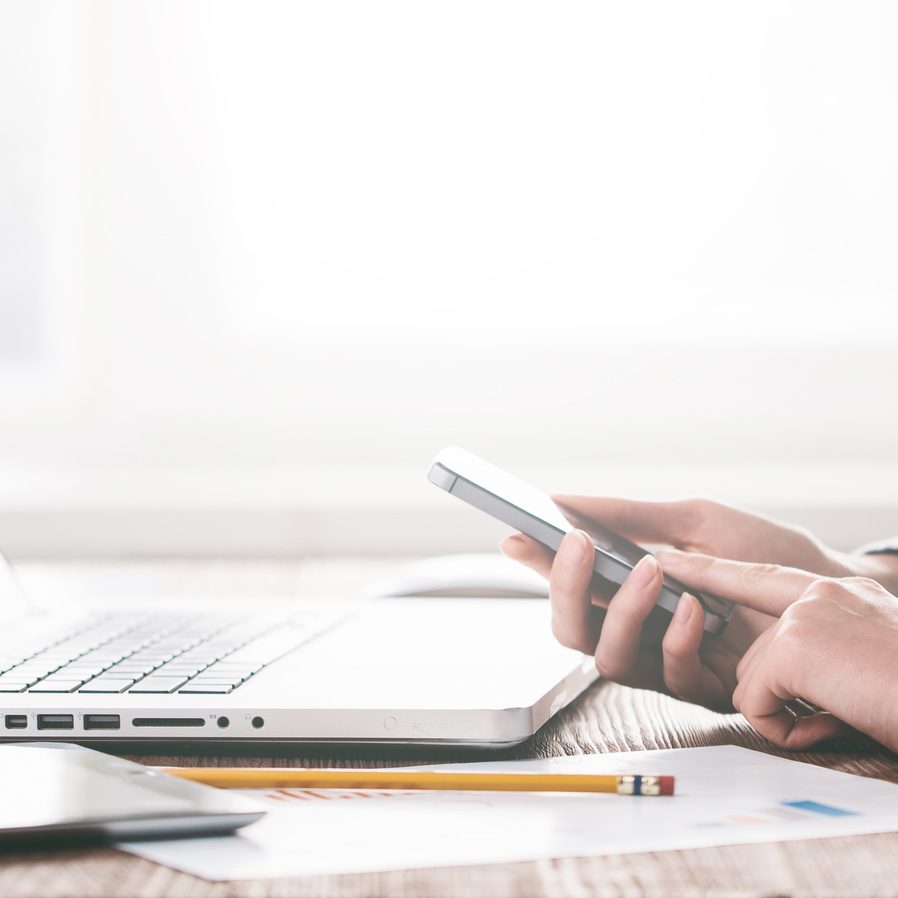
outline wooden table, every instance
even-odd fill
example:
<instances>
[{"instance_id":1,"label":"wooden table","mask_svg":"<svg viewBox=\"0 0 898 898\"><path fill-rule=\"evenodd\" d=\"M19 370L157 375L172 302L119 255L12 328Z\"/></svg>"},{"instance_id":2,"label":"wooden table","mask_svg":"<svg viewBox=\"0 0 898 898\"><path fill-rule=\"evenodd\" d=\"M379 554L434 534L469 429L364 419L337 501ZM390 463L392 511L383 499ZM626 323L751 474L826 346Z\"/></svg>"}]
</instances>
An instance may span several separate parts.
<instances>
[{"instance_id":1,"label":"wooden table","mask_svg":"<svg viewBox=\"0 0 898 898\"><path fill-rule=\"evenodd\" d=\"M0 897L12 898L64 896L198 898L209 896L347 896L504 896L766 896L775 895L866 896L898 894L898 833L848 838L460 868L307 878L211 883L111 849L0 856ZM500 757L547 756L593 752L731 744L766 749L739 715L721 715L653 693L600 683L550 722L530 742ZM59 593L116 591L125 583L144 589L189 594L248 593L252 583L265 582L267 590L296 595L351 589L385 567L363 562L279 562L250 563L66 564L23 565L23 580L52 593L54 579ZM252 756L151 755L137 758L148 763L269 765L388 764L473 759L470 753L358 748L312 754L280 748L274 753L255 752ZM898 780L898 757L861 738L818 752L790 756L846 771Z\"/></svg>"}]
</instances>

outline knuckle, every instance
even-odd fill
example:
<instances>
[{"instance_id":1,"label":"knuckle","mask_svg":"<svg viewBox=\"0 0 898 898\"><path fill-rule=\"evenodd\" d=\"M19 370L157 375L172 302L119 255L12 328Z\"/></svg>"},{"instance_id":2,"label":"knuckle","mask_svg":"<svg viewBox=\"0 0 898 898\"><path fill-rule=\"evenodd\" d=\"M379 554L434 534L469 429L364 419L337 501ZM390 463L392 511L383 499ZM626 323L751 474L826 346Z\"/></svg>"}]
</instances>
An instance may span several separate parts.
<instances>
[{"instance_id":1,"label":"knuckle","mask_svg":"<svg viewBox=\"0 0 898 898\"><path fill-rule=\"evenodd\" d=\"M808 612L813 610L814 605L813 601L799 599L785 610L780 619L779 625L770 642L769 652L777 656L791 656L797 651L801 652L805 643L808 626Z\"/></svg>"},{"instance_id":2,"label":"knuckle","mask_svg":"<svg viewBox=\"0 0 898 898\"><path fill-rule=\"evenodd\" d=\"M702 571L710 569L717 565L718 559L711 555L695 555L695 564L698 571Z\"/></svg>"},{"instance_id":3,"label":"knuckle","mask_svg":"<svg viewBox=\"0 0 898 898\"><path fill-rule=\"evenodd\" d=\"M613 599L608 612L620 625L629 629L641 629L643 623L647 612L643 613L638 607L634 607L634 603L623 601L618 601L616 606Z\"/></svg>"},{"instance_id":4,"label":"knuckle","mask_svg":"<svg viewBox=\"0 0 898 898\"><path fill-rule=\"evenodd\" d=\"M835 597L844 591L844 585L843 587L837 579L822 577L813 581L807 588L799 601L820 601L830 599Z\"/></svg>"},{"instance_id":5,"label":"knuckle","mask_svg":"<svg viewBox=\"0 0 898 898\"><path fill-rule=\"evenodd\" d=\"M777 565L768 563L753 563L742 569L741 578L745 586L752 587L776 574L779 569Z\"/></svg>"},{"instance_id":6,"label":"knuckle","mask_svg":"<svg viewBox=\"0 0 898 898\"><path fill-rule=\"evenodd\" d=\"M634 589L626 582L615 594L608 604L607 614L615 620L621 626L629 630L633 628L640 628L654 606L653 600L650 605L646 596ZM660 580L656 567L655 575Z\"/></svg>"},{"instance_id":7,"label":"knuckle","mask_svg":"<svg viewBox=\"0 0 898 898\"><path fill-rule=\"evenodd\" d=\"M856 576L842 579L838 582L854 591L883 593L887 592L879 582L869 577Z\"/></svg>"},{"instance_id":8,"label":"knuckle","mask_svg":"<svg viewBox=\"0 0 898 898\"><path fill-rule=\"evenodd\" d=\"M783 612L780 618L778 626L772 637L774 638L778 637L786 629L801 621L808 608L814 604L815 600L809 597L803 597L798 599L786 608Z\"/></svg>"},{"instance_id":9,"label":"knuckle","mask_svg":"<svg viewBox=\"0 0 898 898\"><path fill-rule=\"evenodd\" d=\"M879 602L884 598L888 599L891 595L878 581L865 577L851 577L849 578L823 578L814 581L801 597L792 607L799 606L800 613L824 619L824 614L831 619L840 609L859 611L865 606Z\"/></svg>"},{"instance_id":10,"label":"knuckle","mask_svg":"<svg viewBox=\"0 0 898 898\"><path fill-rule=\"evenodd\" d=\"M682 502L683 510L692 526L696 528L705 523L715 515L716 511L720 508L719 504L708 499L700 497L687 499Z\"/></svg>"},{"instance_id":11,"label":"knuckle","mask_svg":"<svg viewBox=\"0 0 898 898\"><path fill-rule=\"evenodd\" d=\"M832 596L842 591L843 587L840 585L838 580L834 580L832 577L818 577L808 588L808 592L815 596Z\"/></svg>"},{"instance_id":12,"label":"knuckle","mask_svg":"<svg viewBox=\"0 0 898 898\"><path fill-rule=\"evenodd\" d=\"M678 637L669 631L663 636L661 647L665 661L677 661L689 657L690 654L689 647L682 642Z\"/></svg>"}]
</instances>

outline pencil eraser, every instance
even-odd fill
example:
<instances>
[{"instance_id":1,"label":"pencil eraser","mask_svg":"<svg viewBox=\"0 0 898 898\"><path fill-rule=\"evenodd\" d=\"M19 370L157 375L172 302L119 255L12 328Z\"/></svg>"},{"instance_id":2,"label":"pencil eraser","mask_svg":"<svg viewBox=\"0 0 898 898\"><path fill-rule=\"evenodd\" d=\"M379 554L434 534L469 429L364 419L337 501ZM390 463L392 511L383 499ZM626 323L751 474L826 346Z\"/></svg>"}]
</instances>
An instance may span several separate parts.
<instances>
[{"instance_id":1,"label":"pencil eraser","mask_svg":"<svg viewBox=\"0 0 898 898\"><path fill-rule=\"evenodd\" d=\"M660 793L662 796L667 795L674 795L674 776L660 776Z\"/></svg>"}]
</instances>

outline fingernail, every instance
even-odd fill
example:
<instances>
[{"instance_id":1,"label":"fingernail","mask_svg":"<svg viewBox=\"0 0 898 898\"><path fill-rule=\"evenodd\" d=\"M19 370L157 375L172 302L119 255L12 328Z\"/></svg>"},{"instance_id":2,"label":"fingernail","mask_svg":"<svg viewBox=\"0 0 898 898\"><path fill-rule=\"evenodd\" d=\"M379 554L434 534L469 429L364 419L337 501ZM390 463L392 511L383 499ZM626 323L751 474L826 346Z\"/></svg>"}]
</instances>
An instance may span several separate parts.
<instances>
[{"instance_id":1,"label":"fingernail","mask_svg":"<svg viewBox=\"0 0 898 898\"><path fill-rule=\"evenodd\" d=\"M576 530L572 530L563 539L556 556L562 563L573 567L579 565L583 560L586 554L587 548L587 537L582 531Z\"/></svg>"},{"instance_id":2,"label":"fingernail","mask_svg":"<svg viewBox=\"0 0 898 898\"><path fill-rule=\"evenodd\" d=\"M673 622L679 626L683 626L687 624L691 617L694 606L693 598L689 593L684 593L678 602L674 613Z\"/></svg>"},{"instance_id":3,"label":"fingernail","mask_svg":"<svg viewBox=\"0 0 898 898\"><path fill-rule=\"evenodd\" d=\"M658 564L655 558L651 555L646 555L637 563L629 577L631 584L638 588L647 586L653 580L658 568Z\"/></svg>"}]
</instances>

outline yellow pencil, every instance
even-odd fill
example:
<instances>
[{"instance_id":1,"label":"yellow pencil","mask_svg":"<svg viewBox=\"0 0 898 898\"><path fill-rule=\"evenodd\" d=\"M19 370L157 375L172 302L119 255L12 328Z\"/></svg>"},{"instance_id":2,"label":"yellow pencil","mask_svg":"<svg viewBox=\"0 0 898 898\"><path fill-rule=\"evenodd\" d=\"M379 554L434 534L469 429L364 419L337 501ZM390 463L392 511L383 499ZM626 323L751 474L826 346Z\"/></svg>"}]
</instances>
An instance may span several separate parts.
<instances>
[{"instance_id":1,"label":"yellow pencil","mask_svg":"<svg viewBox=\"0 0 898 898\"><path fill-rule=\"evenodd\" d=\"M158 767L159 771L193 781L221 788L373 789L479 791L614 793L628 795L672 795L674 791L674 776L623 774L617 775L444 772L411 771L407 772L360 769L244 768Z\"/></svg>"}]
</instances>

